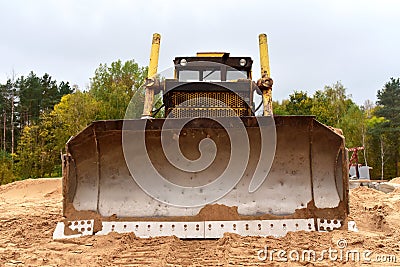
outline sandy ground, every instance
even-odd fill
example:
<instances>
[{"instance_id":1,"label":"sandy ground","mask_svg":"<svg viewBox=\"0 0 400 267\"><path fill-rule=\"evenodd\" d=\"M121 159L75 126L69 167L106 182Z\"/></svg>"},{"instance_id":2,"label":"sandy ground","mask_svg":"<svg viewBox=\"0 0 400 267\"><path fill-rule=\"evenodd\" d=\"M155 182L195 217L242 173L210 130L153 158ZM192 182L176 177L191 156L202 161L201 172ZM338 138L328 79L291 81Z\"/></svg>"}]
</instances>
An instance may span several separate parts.
<instances>
[{"instance_id":1,"label":"sandy ground","mask_svg":"<svg viewBox=\"0 0 400 267\"><path fill-rule=\"evenodd\" d=\"M263 237L242 237L232 234L227 234L219 240L181 240L175 237L140 239L131 234L113 234L106 236L93 236L64 241L52 241L52 233L57 222L61 220L61 179L38 179L18 182L0 187L0 266L268 266L335 266L339 265L354 266L400 266L400 190L387 194L363 186L350 191L351 217L355 220L360 231L358 233L343 231L335 231L327 233L315 232L302 232L290 233L283 238ZM314 250L316 254L315 260L304 254L308 250ZM280 256L271 250L282 250L287 253ZM399 177L393 182L400 183ZM361 258L354 257L358 252ZM289 262L280 262L286 258ZM397 258L394 263L392 255Z\"/></svg>"}]
</instances>

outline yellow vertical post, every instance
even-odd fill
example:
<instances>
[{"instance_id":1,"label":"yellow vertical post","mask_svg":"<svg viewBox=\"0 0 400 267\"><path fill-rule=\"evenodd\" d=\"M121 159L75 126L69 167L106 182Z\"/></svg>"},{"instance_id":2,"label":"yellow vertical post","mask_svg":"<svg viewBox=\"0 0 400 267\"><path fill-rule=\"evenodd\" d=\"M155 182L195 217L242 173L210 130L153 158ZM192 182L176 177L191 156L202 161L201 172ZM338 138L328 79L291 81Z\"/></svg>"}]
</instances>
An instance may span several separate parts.
<instances>
[{"instance_id":1,"label":"yellow vertical post","mask_svg":"<svg viewBox=\"0 0 400 267\"><path fill-rule=\"evenodd\" d=\"M264 108L263 110L263 114L264 116L268 116L272 115L272 91L270 90L262 90L262 99Z\"/></svg>"},{"instance_id":2,"label":"yellow vertical post","mask_svg":"<svg viewBox=\"0 0 400 267\"><path fill-rule=\"evenodd\" d=\"M161 37L159 33L154 33L153 35L150 56L150 60L148 70L148 74L147 83L148 85L154 83L156 77L158 65L159 55L160 41ZM153 104L154 98L154 89L150 86L146 86L145 93L144 107L143 111L142 118L146 118L151 117L152 113Z\"/></svg>"},{"instance_id":3,"label":"yellow vertical post","mask_svg":"<svg viewBox=\"0 0 400 267\"><path fill-rule=\"evenodd\" d=\"M260 59L261 71L261 75L262 79L266 74L266 77L271 77L270 72L269 57L268 50L267 35L265 34L260 34L259 37L259 47Z\"/></svg>"},{"instance_id":4,"label":"yellow vertical post","mask_svg":"<svg viewBox=\"0 0 400 267\"><path fill-rule=\"evenodd\" d=\"M260 34L259 37L259 51L260 55L261 77L261 83L264 84L268 81L271 81L270 76L270 72L269 57L268 50L267 35L265 34ZM262 90L262 98L264 109L263 115L265 116L272 115L272 83L271 86L266 88L261 88Z\"/></svg>"}]
</instances>

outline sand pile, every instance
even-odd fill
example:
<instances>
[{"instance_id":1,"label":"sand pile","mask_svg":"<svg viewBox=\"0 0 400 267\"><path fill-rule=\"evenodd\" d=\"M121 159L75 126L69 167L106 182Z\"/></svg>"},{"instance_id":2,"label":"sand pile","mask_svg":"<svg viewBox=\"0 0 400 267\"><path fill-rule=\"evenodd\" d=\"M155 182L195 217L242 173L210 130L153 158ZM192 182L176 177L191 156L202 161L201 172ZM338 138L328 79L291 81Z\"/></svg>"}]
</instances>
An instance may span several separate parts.
<instances>
[{"instance_id":1,"label":"sand pile","mask_svg":"<svg viewBox=\"0 0 400 267\"><path fill-rule=\"evenodd\" d=\"M392 179L388 182L391 183L396 184L400 184L400 177L397 177Z\"/></svg>"},{"instance_id":2,"label":"sand pile","mask_svg":"<svg viewBox=\"0 0 400 267\"><path fill-rule=\"evenodd\" d=\"M356 188L350 192L350 202L351 216L356 222L360 232L335 231L327 233L315 232L302 232L290 233L283 238L263 237L243 237L232 234L227 234L219 240L181 240L175 237L170 237L143 239L137 238L132 234L113 234L106 236L93 236L64 241L52 241L52 235L56 222L62 219L61 212L61 179L38 179L23 181L0 187L0 266L134 266L264 266L268 264L272 266L335 266L339 265L354 266L364 265L369 266L400 266L400 194L395 192L387 194L365 187ZM348 261L345 256L348 251L362 253L370 251L371 262L366 262L362 258L352 260L350 253ZM275 252L271 254L272 249L285 251L288 262L280 262L286 257L278 257ZM315 259L306 257L302 261L302 252L312 250L316 252ZM337 250L331 258L322 251ZM391 255L397 256L397 263L393 262ZM298 253L299 259L295 258Z\"/></svg>"}]
</instances>

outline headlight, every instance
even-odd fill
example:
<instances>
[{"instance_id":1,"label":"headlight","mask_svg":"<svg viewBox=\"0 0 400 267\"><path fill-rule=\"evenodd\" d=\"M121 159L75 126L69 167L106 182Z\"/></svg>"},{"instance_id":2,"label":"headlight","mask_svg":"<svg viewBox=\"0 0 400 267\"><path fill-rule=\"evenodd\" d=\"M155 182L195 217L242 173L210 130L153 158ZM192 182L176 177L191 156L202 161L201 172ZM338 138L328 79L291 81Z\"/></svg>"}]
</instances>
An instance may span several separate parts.
<instances>
[{"instance_id":1,"label":"headlight","mask_svg":"<svg viewBox=\"0 0 400 267\"><path fill-rule=\"evenodd\" d=\"M240 65L241 67L242 65L242 67L246 65L246 63L247 63L245 59L240 59L240 63L239 61Z\"/></svg>"},{"instance_id":2,"label":"headlight","mask_svg":"<svg viewBox=\"0 0 400 267\"><path fill-rule=\"evenodd\" d=\"M186 66L187 62L186 59L181 59L180 64L182 66Z\"/></svg>"}]
</instances>

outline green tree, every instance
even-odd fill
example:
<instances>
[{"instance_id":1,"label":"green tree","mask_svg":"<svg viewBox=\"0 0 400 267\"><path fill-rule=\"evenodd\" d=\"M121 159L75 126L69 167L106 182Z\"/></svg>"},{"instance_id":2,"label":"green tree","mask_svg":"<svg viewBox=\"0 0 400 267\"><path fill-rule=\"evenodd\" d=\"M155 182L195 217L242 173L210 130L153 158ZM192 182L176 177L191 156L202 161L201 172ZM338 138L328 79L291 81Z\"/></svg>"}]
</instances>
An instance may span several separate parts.
<instances>
[{"instance_id":1,"label":"green tree","mask_svg":"<svg viewBox=\"0 0 400 267\"><path fill-rule=\"evenodd\" d=\"M370 100L365 100L364 104L360 107L361 111L362 111L363 115L361 126L362 144L364 148L363 153L363 157L365 164L365 166L369 166L368 160L369 156L369 151L371 148L369 140L370 140L369 133L369 128L368 121L372 118L375 107L374 103Z\"/></svg>"},{"instance_id":2,"label":"green tree","mask_svg":"<svg viewBox=\"0 0 400 267\"><path fill-rule=\"evenodd\" d=\"M385 118L381 117L373 116L366 121L368 132L369 153L369 158L372 159L373 173L374 177L379 177L382 179L384 179L386 173L385 170L385 164L388 160L387 150L388 146L388 137L385 131L383 126L386 122Z\"/></svg>"},{"instance_id":3,"label":"green tree","mask_svg":"<svg viewBox=\"0 0 400 267\"><path fill-rule=\"evenodd\" d=\"M94 77L91 80L90 91L89 91L100 104L100 109L98 119L123 119L129 103L132 102L132 106L136 107L135 109L134 116L138 118L141 116L143 110L144 92L143 86L145 79L147 76L147 68L141 67L131 59L123 63L119 60L110 64L112 65L109 68L106 64L102 64L96 69Z\"/></svg>"},{"instance_id":4,"label":"green tree","mask_svg":"<svg viewBox=\"0 0 400 267\"><path fill-rule=\"evenodd\" d=\"M22 178L33 178L51 176L55 170L55 167L60 164L60 154L61 150L58 141L58 137L55 130L62 125L58 124L56 118L51 114L45 113L38 124L34 124L25 126L21 135L18 145L16 159L17 171Z\"/></svg>"},{"instance_id":5,"label":"green tree","mask_svg":"<svg viewBox=\"0 0 400 267\"><path fill-rule=\"evenodd\" d=\"M16 93L14 83L11 79L8 79L6 83L0 85L0 113L1 111L0 118L1 140L1 149L4 151L11 151L11 119L13 108L12 109L13 103L13 97ZM14 115L14 121L16 118L14 113Z\"/></svg>"},{"instance_id":6,"label":"green tree","mask_svg":"<svg viewBox=\"0 0 400 267\"><path fill-rule=\"evenodd\" d=\"M311 115L312 103L312 98L309 97L306 92L300 91L294 91L294 93L290 95L289 96L289 100L287 104L286 105L286 111L291 115Z\"/></svg>"},{"instance_id":7,"label":"green tree","mask_svg":"<svg viewBox=\"0 0 400 267\"><path fill-rule=\"evenodd\" d=\"M21 76L16 82L16 86L18 93L19 102L17 106L17 110L19 115L19 121L21 128L26 125L30 125L32 123L37 123L41 114L52 110L55 104L58 103L63 95L72 93L73 91L68 82L61 82L59 85L49 74L45 73L43 77L39 77L31 71L27 77Z\"/></svg>"},{"instance_id":8,"label":"green tree","mask_svg":"<svg viewBox=\"0 0 400 267\"><path fill-rule=\"evenodd\" d=\"M98 118L101 106L99 102L95 100L93 96L88 92L82 92L78 90L74 93L63 96L60 102L54 106L54 110L50 113L53 118L53 123L57 124L58 128L54 126L57 138L57 145L59 149L62 149L65 144L70 137L76 135L92 122Z\"/></svg>"},{"instance_id":9,"label":"green tree","mask_svg":"<svg viewBox=\"0 0 400 267\"><path fill-rule=\"evenodd\" d=\"M377 100L378 108L375 113L377 117L383 117L387 120L382 124L381 129L386 135L388 140L387 145L387 150L388 156L392 159L391 161L392 171L389 170L389 173L394 176L399 176L399 156L400 128L400 78L395 79L391 77L390 81L385 84L383 89L378 91L377 95L378 101Z\"/></svg>"},{"instance_id":10,"label":"green tree","mask_svg":"<svg viewBox=\"0 0 400 267\"><path fill-rule=\"evenodd\" d=\"M39 122L24 127L17 150L17 171L22 178L52 176L53 173L60 170L61 163L60 156L64 149L66 143L71 136L75 135L85 128L90 123L96 119L99 105L88 92L80 92L78 89L75 93L69 94L62 97L60 103L54 106L53 111L41 114Z\"/></svg>"},{"instance_id":11,"label":"green tree","mask_svg":"<svg viewBox=\"0 0 400 267\"><path fill-rule=\"evenodd\" d=\"M288 100L286 99L285 99L280 102L278 101L273 101L272 103L273 109L273 113L276 115L289 115L289 114L286 109L286 105L288 104ZM259 114L262 114L262 109L261 107L261 113Z\"/></svg>"},{"instance_id":12,"label":"green tree","mask_svg":"<svg viewBox=\"0 0 400 267\"><path fill-rule=\"evenodd\" d=\"M10 154L4 151L1 151L0 154L0 185L3 184L9 183L15 181L15 176L13 172L13 162L12 158Z\"/></svg>"},{"instance_id":13,"label":"green tree","mask_svg":"<svg viewBox=\"0 0 400 267\"><path fill-rule=\"evenodd\" d=\"M342 129L344 135L346 139L346 147L357 147L363 145L363 132L365 128L365 117L363 112L357 104L352 103L347 110L342 116L339 120L338 124L334 126L341 129Z\"/></svg>"},{"instance_id":14,"label":"green tree","mask_svg":"<svg viewBox=\"0 0 400 267\"><path fill-rule=\"evenodd\" d=\"M74 89L70 87L68 82L62 82L58 84L50 75L46 73L41 78L31 71L27 77L21 76L12 86L17 90L12 92L18 101L11 101L15 106L16 114L15 127L17 130L16 136L19 140L15 159L16 163L16 170L22 178L35 177L51 176L54 170L54 167L60 163L60 146L59 137L63 127L57 117L50 113L53 109L54 105L58 103L63 95L72 93ZM22 131L19 138L18 131Z\"/></svg>"},{"instance_id":15,"label":"green tree","mask_svg":"<svg viewBox=\"0 0 400 267\"><path fill-rule=\"evenodd\" d=\"M17 149L17 155L16 159L17 163L17 169L20 176L24 179L31 177L35 178L40 176L40 160L41 148L39 144L39 127L36 125L27 125L23 129Z\"/></svg>"},{"instance_id":16,"label":"green tree","mask_svg":"<svg viewBox=\"0 0 400 267\"><path fill-rule=\"evenodd\" d=\"M331 86L325 86L324 90L320 90L316 91L313 97L313 105L311 111L312 114L316 115L317 119L323 123L330 126L337 127L340 125L340 120L354 103L349 96L346 95L346 89L339 81Z\"/></svg>"}]
</instances>

